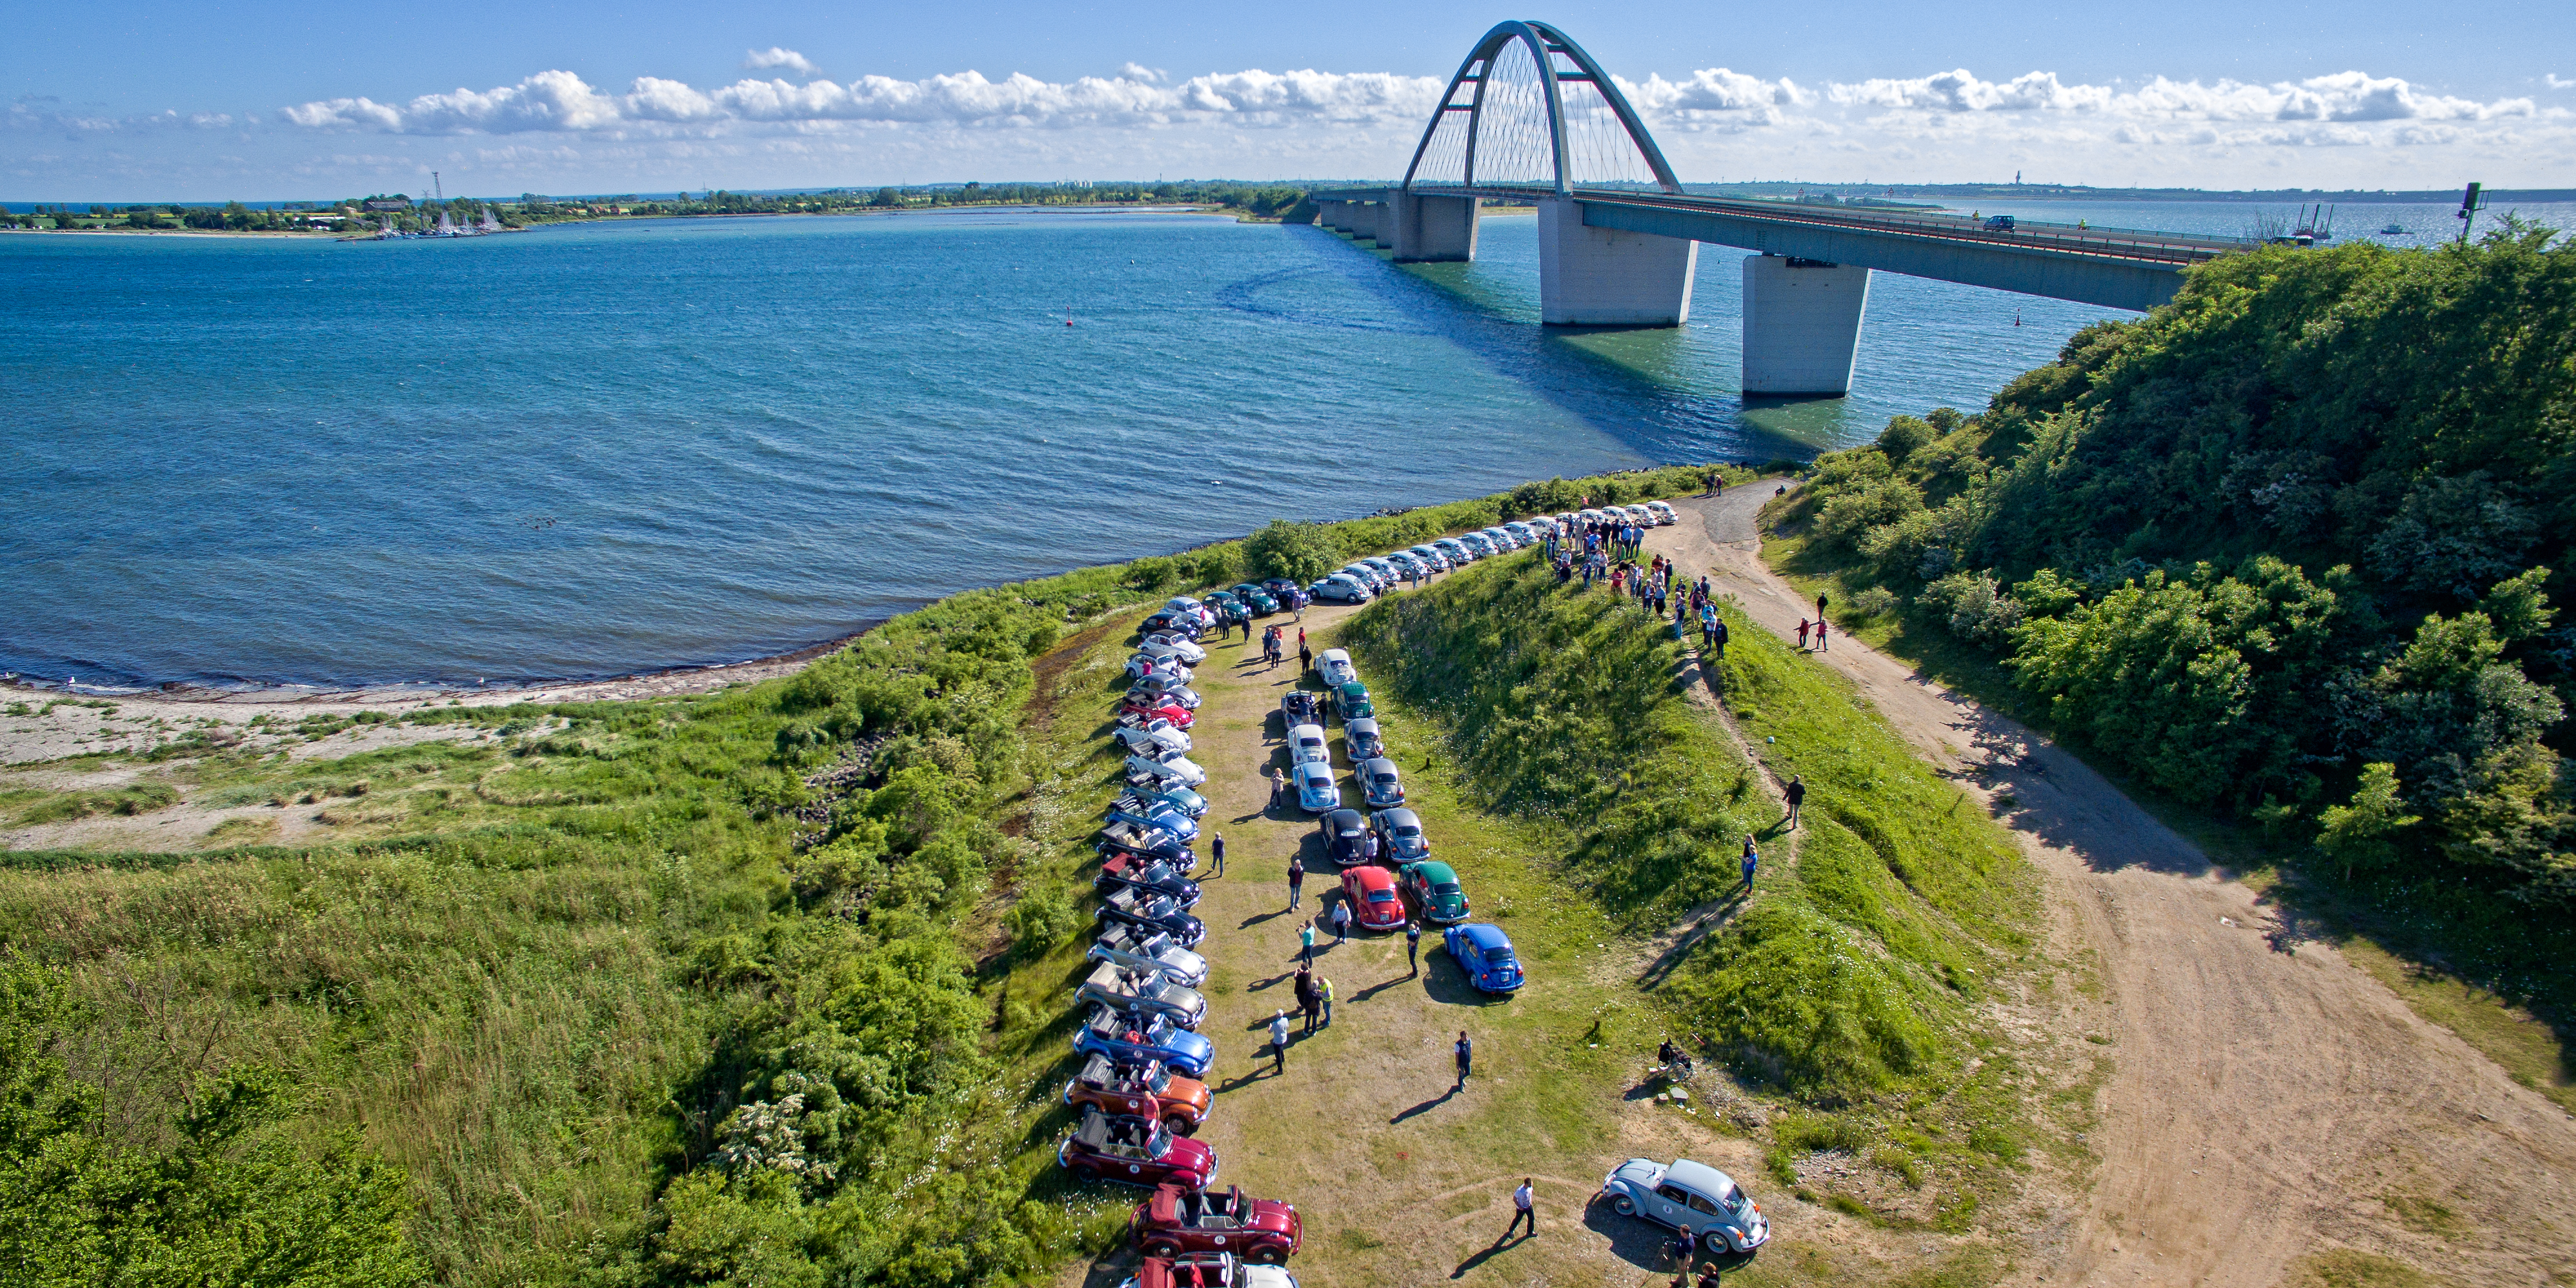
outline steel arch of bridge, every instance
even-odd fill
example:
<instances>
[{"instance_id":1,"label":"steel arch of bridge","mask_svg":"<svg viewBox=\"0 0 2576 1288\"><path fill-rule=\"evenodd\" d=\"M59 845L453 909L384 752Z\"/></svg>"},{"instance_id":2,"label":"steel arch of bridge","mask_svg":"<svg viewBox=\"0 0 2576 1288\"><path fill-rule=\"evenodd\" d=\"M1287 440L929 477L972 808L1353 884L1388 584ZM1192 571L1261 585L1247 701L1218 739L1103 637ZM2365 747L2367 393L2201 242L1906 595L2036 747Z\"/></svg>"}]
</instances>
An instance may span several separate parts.
<instances>
[{"instance_id":1,"label":"steel arch of bridge","mask_svg":"<svg viewBox=\"0 0 2576 1288\"><path fill-rule=\"evenodd\" d=\"M1664 193L1679 194L1682 188L1647 129L1607 72L1571 38L1548 24L1532 21L1506 21L1489 30L1469 53L1450 82L1408 166L1402 186L1406 193L1417 191L1417 173L1449 113L1466 112L1469 116L1460 188L1470 191L1486 188L1528 191L1522 184L1478 185L1475 173L1476 148L1484 118L1486 81L1496 55L1515 42L1525 45L1539 70L1553 164L1553 193L1558 196L1571 196L1574 181L1569 168L1566 116L1560 82L1585 81L1594 87L1638 150ZM1576 72L1559 72L1551 55L1562 53L1577 66ZM1475 86L1467 103L1457 101L1462 84ZM1455 190L1446 184L1429 184L1432 189Z\"/></svg>"}]
</instances>

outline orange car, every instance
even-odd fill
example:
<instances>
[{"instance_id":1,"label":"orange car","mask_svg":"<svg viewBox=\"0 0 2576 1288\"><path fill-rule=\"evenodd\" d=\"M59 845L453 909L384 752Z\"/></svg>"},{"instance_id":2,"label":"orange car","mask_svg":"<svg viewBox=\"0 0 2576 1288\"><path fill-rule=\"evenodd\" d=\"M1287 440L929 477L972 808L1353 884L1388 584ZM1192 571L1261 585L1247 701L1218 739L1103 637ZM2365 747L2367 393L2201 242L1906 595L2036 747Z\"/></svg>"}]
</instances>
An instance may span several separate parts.
<instances>
[{"instance_id":1,"label":"orange car","mask_svg":"<svg viewBox=\"0 0 2576 1288\"><path fill-rule=\"evenodd\" d=\"M1092 1053L1064 1090L1064 1101L1078 1111L1093 1108L1107 1115L1156 1119L1179 1135L1192 1135L1204 1121L1213 1098L1205 1083L1175 1075L1159 1062L1115 1063L1106 1054Z\"/></svg>"}]
</instances>

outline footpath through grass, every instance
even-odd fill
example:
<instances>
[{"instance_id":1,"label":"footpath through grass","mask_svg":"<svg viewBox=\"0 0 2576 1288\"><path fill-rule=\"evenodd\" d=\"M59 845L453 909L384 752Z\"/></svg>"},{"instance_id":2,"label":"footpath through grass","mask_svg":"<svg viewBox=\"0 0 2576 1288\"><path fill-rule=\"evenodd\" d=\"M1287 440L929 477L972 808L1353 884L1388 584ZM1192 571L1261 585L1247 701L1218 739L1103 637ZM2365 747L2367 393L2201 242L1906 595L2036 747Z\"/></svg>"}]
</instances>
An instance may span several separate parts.
<instances>
[{"instance_id":1,"label":"footpath through grass","mask_svg":"<svg viewBox=\"0 0 2576 1288\"><path fill-rule=\"evenodd\" d=\"M1768 863L1753 898L1721 903L1724 927L1648 974L1649 990L1748 1080L1788 1093L1810 1109L1774 1121L1774 1173L1788 1183L1798 1154L1848 1150L1923 1191L1902 1218L1956 1231L1997 1188L2035 1129L2037 1083L1999 1042L1986 1004L2029 987L2039 883L2006 833L1908 748L1841 680L1729 608L1735 643L1716 680L1779 776L1804 775L1809 787L1801 857L1790 871ZM1630 930L1654 930L1736 887L1744 837L1776 852L1780 823L1725 729L1690 703L1677 678L1683 651L1669 629L1604 591L1561 583L1532 557L1489 563L1359 615L1345 632L1365 671L1438 720L1473 804L1555 832L1566 877Z\"/></svg>"}]
</instances>

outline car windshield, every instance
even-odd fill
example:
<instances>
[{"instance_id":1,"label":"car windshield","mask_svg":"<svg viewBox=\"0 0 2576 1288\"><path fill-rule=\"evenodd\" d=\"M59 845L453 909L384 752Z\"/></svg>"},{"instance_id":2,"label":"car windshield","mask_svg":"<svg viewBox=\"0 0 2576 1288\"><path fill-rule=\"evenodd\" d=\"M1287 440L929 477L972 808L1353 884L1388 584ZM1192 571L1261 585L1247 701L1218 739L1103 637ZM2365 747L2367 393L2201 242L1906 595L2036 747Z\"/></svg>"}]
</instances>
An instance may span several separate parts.
<instances>
[{"instance_id":1,"label":"car windshield","mask_svg":"<svg viewBox=\"0 0 2576 1288\"><path fill-rule=\"evenodd\" d=\"M1171 1078L1169 1070L1160 1064L1156 1063L1147 1066L1147 1072L1142 1081L1148 1090L1161 1094L1169 1089Z\"/></svg>"},{"instance_id":2,"label":"car windshield","mask_svg":"<svg viewBox=\"0 0 2576 1288\"><path fill-rule=\"evenodd\" d=\"M1741 1212L1746 1201L1741 1189L1730 1184L1718 1196L1717 1201L1720 1207L1729 1212Z\"/></svg>"}]
</instances>

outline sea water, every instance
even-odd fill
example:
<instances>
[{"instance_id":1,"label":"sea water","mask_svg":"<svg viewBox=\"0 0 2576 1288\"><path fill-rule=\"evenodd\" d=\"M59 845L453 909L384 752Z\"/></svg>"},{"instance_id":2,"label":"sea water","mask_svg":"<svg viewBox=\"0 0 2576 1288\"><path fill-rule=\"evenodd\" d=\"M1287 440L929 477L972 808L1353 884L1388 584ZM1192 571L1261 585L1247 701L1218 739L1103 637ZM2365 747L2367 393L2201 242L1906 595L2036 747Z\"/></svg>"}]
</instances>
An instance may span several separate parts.
<instances>
[{"instance_id":1,"label":"sea water","mask_svg":"<svg viewBox=\"0 0 2576 1288\"><path fill-rule=\"evenodd\" d=\"M87 685L475 683L574 678L759 656L834 637L951 591L1225 539L1275 518L1331 519L1479 494L1522 480L1663 462L1800 457L1867 438L1897 412L1971 408L2109 310L1877 274L1850 398L1747 404L1738 394L1740 252L1703 246L1691 325L1671 330L1565 333L1539 328L1534 219L1489 217L1476 264L1401 266L1323 230L1172 213L961 212L868 217L679 220L567 226L482 238L375 243L178 237L0 235L0 671ZM2108 212L2177 229L2171 207Z\"/></svg>"}]
</instances>

